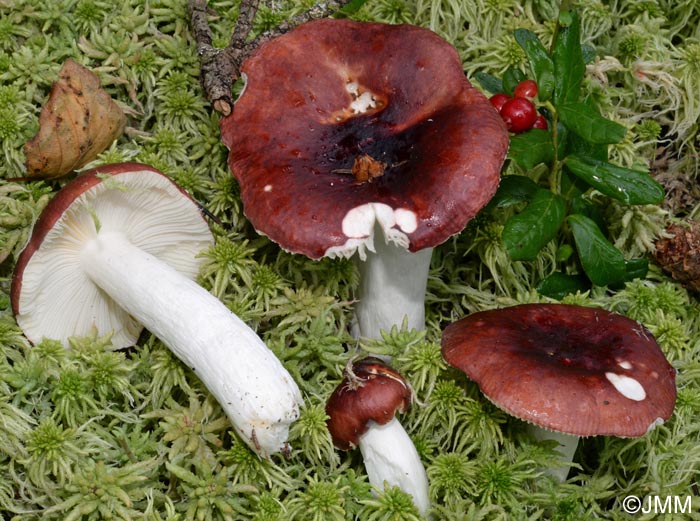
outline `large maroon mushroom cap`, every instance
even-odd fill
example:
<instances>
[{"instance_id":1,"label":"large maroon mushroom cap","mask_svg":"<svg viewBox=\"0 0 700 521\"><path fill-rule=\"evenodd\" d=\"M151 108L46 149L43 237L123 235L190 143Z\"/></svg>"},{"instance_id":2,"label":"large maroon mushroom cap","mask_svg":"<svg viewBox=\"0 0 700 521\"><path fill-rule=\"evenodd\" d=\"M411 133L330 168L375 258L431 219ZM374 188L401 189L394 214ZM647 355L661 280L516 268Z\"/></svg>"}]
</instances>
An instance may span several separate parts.
<instances>
[{"instance_id":1,"label":"large maroon mushroom cap","mask_svg":"<svg viewBox=\"0 0 700 521\"><path fill-rule=\"evenodd\" d=\"M623 316L599 309L561 304L529 304L475 313L448 326L442 336L442 354L448 363L466 373L495 404L512 415L547 429L581 436L610 435L629 437L644 435L648 430L671 417L676 398L675 371L666 359L650 332L641 324Z\"/></svg>"},{"instance_id":2,"label":"large maroon mushroom cap","mask_svg":"<svg viewBox=\"0 0 700 521\"><path fill-rule=\"evenodd\" d=\"M358 445L360 436L369 430L369 421L382 425L387 423L393 419L397 410L405 412L410 405L412 398L411 388L400 374L377 358L368 357L353 363L351 371L346 370L343 381L334 391L327 402L326 411L329 417L327 425L335 446L342 450L348 450Z\"/></svg>"},{"instance_id":3,"label":"large maroon mushroom cap","mask_svg":"<svg viewBox=\"0 0 700 521\"><path fill-rule=\"evenodd\" d=\"M349 256L372 245L375 222L382 228L387 239L413 251L436 245L458 232L488 202L497 188L500 170L508 147L508 135L502 120L485 97L466 80L458 54L450 44L431 31L419 27L326 19L310 22L260 47L241 67L247 84L231 115L221 119L222 140L230 150L229 166L240 184L245 213L254 226L286 250L316 258L339 255ZM349 173L355 169L372 179L364 183ZM384 174L374 178L377 168Z\"/></svg>"}]
</instances>

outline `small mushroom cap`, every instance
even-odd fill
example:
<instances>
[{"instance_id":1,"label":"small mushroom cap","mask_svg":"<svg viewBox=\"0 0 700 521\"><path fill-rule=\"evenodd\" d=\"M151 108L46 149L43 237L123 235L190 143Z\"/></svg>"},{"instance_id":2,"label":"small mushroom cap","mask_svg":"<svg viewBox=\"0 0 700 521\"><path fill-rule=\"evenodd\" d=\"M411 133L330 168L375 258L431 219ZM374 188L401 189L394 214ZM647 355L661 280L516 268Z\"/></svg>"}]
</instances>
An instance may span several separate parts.
<instances>
[{"instance_id":1,"label":"small mushroom cap","mask_svg":"<svg viewBox=\"0 0 700 521\"><path fill-rule=\"evenodd\" d=\"M126 347L135 343L143 327L131 317L94 284L81 269L81 254L84 244L97 235L96 222L104 231L121 231L131 243L166 263L192 280L197 276L202 259L196 258L197 254L213 243L213 236L197 205L184 191L158 170L140 163L121 163L101 166L81 174L63 187L48 204L35 224L31 237L16 263L11 292L11 304L19 325L33 344L45 337L59 340L68 346L68 338L96 332L103 335L113 332L112 342L115 347Z\"/></svg>"},{"instance_id":2,"label":"small mushroom cap","mask_svg":"<svg viewBox=\"0 0 700 521\"><path fill-rule=\"evenodd\" d=\"M358 445L359 439L369 428L369 420L381 425L393 420L397 410L404 412L409 408L412 398L411 388L400 374L379 359L372 357L367 357L353 363L351 373L346 369L343 380L330 396L326 406L326 412L329 417L327 425L335 446L342 450L349 450Z\"/></svg>"},{"instance_id":3,"label":"small mushroom cap","mask_svg":"<svg viewBox=\"0 0 700 521\"><path fill-rule=\"evenodd\" d=\"M558 304L525 304L502 309L475 313L448 326L442 336L442 354L449 364L465 372L491 401L511 415L547 429L581 436L610 435L625 437L641 436L672 415L676 397L675 370L666 359L651 333L642 325L624 316L596 308Z\"/></svg>"},{"instance_id":4,"label":"small mushroom cap","mask_svg":"<svg viewBox=\"0 0 700 521\"><path fill-rule=\"evenodd\" d=\"M375 224L381 228L387 240L413 251L437 245L459 232L494 195L510 138L502 121L487 99L466 80L457 50L436 34L422 27L324 19L310 22L261 46L241 67L247 84L231 115L221 119L222 140L230 150L229 165L240 186L245 213L255 228L289 251L317 259L326 256L351 256L356 250L363 257L366 249L372 250ZM372 180L359 183L349 172L361 170ZM354 161L362 159L367 163L364 169Z\"/></svg>"}]
</instances>

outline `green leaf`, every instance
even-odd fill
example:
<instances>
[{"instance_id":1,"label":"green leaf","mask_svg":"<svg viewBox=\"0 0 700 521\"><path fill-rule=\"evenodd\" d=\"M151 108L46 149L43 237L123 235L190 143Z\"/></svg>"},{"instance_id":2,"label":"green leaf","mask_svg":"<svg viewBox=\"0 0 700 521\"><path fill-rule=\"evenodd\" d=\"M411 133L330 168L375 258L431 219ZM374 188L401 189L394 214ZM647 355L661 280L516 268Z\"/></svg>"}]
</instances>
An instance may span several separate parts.
<instances>
[{"instance_id":1,"label":"green leaf","mask_svg":"<svg viewBox=\"0 0 700 521\"><path fill-rule=\"evenodd\" d=\"M526 29L517 29L514 34L516 40L526 53L534 78L538 85L538 98L542 101L547 101L551 97L555 87L554 65L553 60L536 34Z\"/></svg>"},{"instance_id":2,"label":"green leaf","mask_svg":"<svg viewBox=\"0 0 700 521\"><path fill-rule=\"evenodd\" d=\"M591 63L596 58L597 54L596 48L585 43L582 47L582 57L585 64Z\"/></svg>"},{"instance_id":3,"label":"green leaf","mask_svg":"<svg viewBox=\"0 0 700 521\"><path fill-rule=\"evenodd\" d=\"M589 157L603 161L607 161L609 156L608 153L608 144L596 144L586 140L572 131L570 131L565 125L560 125L559 130L563 128L566 135L566 144L564 153L560 152L559 157L565 157L572 154L576 154Z\"/></svg>"},{"instance_id":4,"label":"green leaf","mask_svg":"<svg viewBox=\"0 0 700 521\"><path fill-rule=\"evenodd\" d=\"M487 91L493 94L499 93L503 92L503 84L500 78L484 72L479 72L474 75L474 79L478 82L481 87Z\"/></svg>"},{"instance_id":5,"label":"green leaf","mask_svg":"<svg viewBox=\"0 0 700 521\"><path fill-rule=\"evenodd\" d=\"M574 251L573 247L568 244L563 244L558 248L554 259L558 262L565 262L573 255Z\"/></svg>"},{"instance_id":6,"label":"green leaf","mask_svg":"<svg viewBox=\"0 0 700 521\"><path fill-rule=\"evenodd\" d=\"M625 260L622 254L602 233L594 221L582 215L574 214L568 216L568 221L571 228L581 264L585 273L593 283L599 286L605 286L621 282L624 278L626 273Z\"/></svg>"},{"instance_id":7,"label":"green leaf","mask_svg":"<svg viewBox=\"0 0 700 521\"><path fill-rule=\"evenodd\" d=\"M536 192L540 189L534 181L527 177L520 175L509 175L502 178L495 195L488 203L488 208L505 208L520 203L530 201Z\"/></svg>"},{"instance_id":8,"label":"green leaf","mask_svg":"<svg viewBox=\"0 0 700 521\"><path fill-rule=\"evenodd\" d=\"M566 10L562 10L559 14L558 22L561 26L566 27L570 26L572 24L573 20L573 13L570 11Z\"/></svg>"},{"instance_id":9,"label":"green leaf","mask_svg":"<svg viewBox=\"0 0 700 521\"><path fill-rule=\"evenodd\" d=\"M523 71L519 70L521 69L511 67L505 71L504 75L502 80L503 92L509 95L509 96L513 96L514 89L517 85L519 83L527 78Z\"/></svg>"},{"instance_id":10,"label":"green leaf","mask_svg":"<svg viewBox=\"0 0 700 521\"><path fill-rule=\"evenodd\" d=\"M604 235L608 234L607 224L604 215L603 208L599 205L593 203L588 199L583 196L583 191L570 199L570 209L569 213L583 215L595 222Z\"/></svg>"},{"instance_id":11,"label":"green leaf","mask_svg":"<svg viewBox=\"0 0 700 521\"><path fill-rule=\"evenodd\" d=\"M570 13L567 19L569 25L560 27L553 49L553 57L555 77L554 102L556 106L568 102L573 102L579 99L581 85L585 72L585 68L580 41L580 31L578 18L575 13Z\"/></svg>"},{"instance_id":12,"label":"green leaf","mask_svg":"<svg viewBox=\"0 0 700 521\"><path fill-rule=\"evenodd\" d=\"M587 291L590 287L590 283L587 278L579 275L570 275L559 272L554 272L540 282L536 290L542 295L559 300L570 294Z\"/></svg>"},{"instance_id":13,"label":"green leaf","mask_svg":"<svg viewBox=\"0 0 700 521\"><path fill-rule=\"evenodd\" d=\"M554 238L565 218L566 206L564 199L547 190L539 189L535 194L526 209L520 213L509 218L504 227L502 237L508 253L513 260L533 260L545 245Z\"/></svg>"},{"instance_id":14,"label":"green leaf","mask_svg":"<svg viewBox=\"0 0 700 521\"><path fill-rule=\"evenodd\" d=\"M554 156L554 149L550 132L540 129L532 129L528 131L511 137L510 146L508 156L524 168L528 170L541 163L550 163Z\"/></svg>"},{"instance_id":15,"label":"green leaf","mask_svg":"<svg viewBox=\"0 0 700 521\"><path fill-rule=\"evenodd\" d=\"M647 172L630 169L580 155L570 155L563 161L568 170L604 194L628 204L660 204L664 198L664 190L662 186L649 176Z\"/></svg>"},{"instance_id":16,"label":"green leaf","mask_svg":"<svg viewBox=\"0 0 700 521\"><path fill-rule=\"evenodd\" d=\"M590 142L596 144L604 144L619 143L624 137L626 133L626 128L622 125L601 116L595 109L584 103L576 102L565 102L558 105L558 111L561 121L571 130L581 137Z\"/></svg>"},{"instance_id":17,"label":"green leaf","mask_svg":"<svg viewBox=\"0 0 700 521\"><path fill-rule=\"evenodd\" d=\"M637 278L645 278L647 274L648 270L649 263L647 259L644 258L625 260L625 265L626 273L624 279L625 281L629 281L633 280Z\"/></svg>"}]
</instances>

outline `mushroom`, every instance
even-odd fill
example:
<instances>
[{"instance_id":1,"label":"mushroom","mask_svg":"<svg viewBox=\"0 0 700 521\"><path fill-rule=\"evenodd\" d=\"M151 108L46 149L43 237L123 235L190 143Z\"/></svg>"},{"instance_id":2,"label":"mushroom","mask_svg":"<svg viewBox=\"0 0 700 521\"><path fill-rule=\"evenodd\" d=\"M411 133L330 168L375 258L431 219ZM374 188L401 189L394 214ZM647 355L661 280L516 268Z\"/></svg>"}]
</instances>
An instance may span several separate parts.
<instances>
[{"instance_id":1,"label":"mushroom","mask_svg":"<svg viewBox=\"0 0 700 521\"><path fill-rule=\"evenodd\" d=\"M502 309L477 312L446 327L442 337L442 352L444 359L477 383L485 396L504 411L531 424L530 430L537 439L553 439L559 442L564 461L571 462L580 436L609 435L623 437L640 437L665 421L672 415L676 398L675 373L650 332L642 324L621 315L590 307L559 304L525 304ZM549 472L563 482L569 471L568 466Z\"/></svg>"},{"instance_id":2,"label":"mushroom","mask_svg":"<svg viewBox=\"0 0 700 521\"><path fill-rule=\"evenodd\" d=\"M343 380L331 395L326 405L327 425L335 446L342 450L350 450L359 445L370 483L376 488L383 489L385 485L397 486L413 497L414 502L421 515L425 516L430 507L427 476L419 455L409 436L395 416L397 411L404 412L409 408L413 395L411 388L401 375L382 361L373 357L367 357L346 366Z\"/></svg>"},{"instance_id":3,"label":"mushroom","mask_svg":"<svg viewBox=\"0 0 700 521\"><path fill-rule=\"evenodd\" d=\"M289 425L298 417L301 398L299 388L279 361L254 332L215 297L194 282L201 261L196 254L213 243L213 237L196 203L167 177L151 167L134 162L104 166L86 172L64 186L47 205L34 227L31 238L17 261L11 292L11 302L18 323L33 344L45 337L61 340L67 347L69 337L92 333L107 334L113 331L112 342L117 349L135 344L144 326L166 344L188 367L192 368L223 408L242 439L261 456L286 450Z\"/></svg>"},{"instance_id":4,"label":"mushroom","mask_svg":"<svg viewBox=\"0 0 700 521\"><path fill-rule=\"evenodd\" d=\"M229 166L240 185L245 214L257 231L291 252L317 259L324 257L351 257L356 253L361 258L355 336L375 337L406 319L409 328L424 329L424 300L432 249L460 231L493 196L508 146L508 134L503 122L486 98L466 80L456 48L429 30L414 26L356 22L344 19L326 19L309 22L259 47L241 67L246 85L231 114L220 121L222 140L229 149ZM375 241L378 230L384 237Z\"/></svg>"}]
</instances>

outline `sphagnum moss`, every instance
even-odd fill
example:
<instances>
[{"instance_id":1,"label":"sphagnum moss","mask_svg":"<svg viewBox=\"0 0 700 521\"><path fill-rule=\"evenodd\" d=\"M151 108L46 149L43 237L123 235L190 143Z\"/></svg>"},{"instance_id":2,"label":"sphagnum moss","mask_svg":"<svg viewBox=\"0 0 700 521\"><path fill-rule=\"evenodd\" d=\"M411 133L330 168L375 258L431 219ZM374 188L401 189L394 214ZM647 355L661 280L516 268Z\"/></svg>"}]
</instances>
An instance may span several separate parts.
<instances>
[{"instance_id":1,"label":"sphagnum moss","mask_svg":"<svg viewBox=\"0 0 700 521\"><path fill-rule=\"evenodd\" d=\"M254 233L244 216L237 185L229 171L218 131L219 116L205 103L184 0L72 1L17 0L1 7L0 22L0 342L0 516L10 519L250 519L412 519L411 505L394 489L373 495L357 455L334 452L326 432L323 404L358 345L347 335L358 274L352 261L311 262L283 252ZM307 396L301 419L292 428L293 451L290 457L261 462L237 438L192 371L179 365L146 333L134 349L112 353L108 338L75 338L72 351L58 352L49 341L30 348L11 316L8 294L12 268L36 217L62 182L11 183L3 179L24 176L22 144L37 131L39 110L62 62L69 56L92 68L129 117L128 131L93 163L148 159L184 185L219 222L212 222L218 244L206 253L201 280L231 308L240 309L299 381ZM646 279L629 282L612 292L599 288L568 296L564 301L604 307L637 319L653 331L679 371L677 412L667 425L640 440L584 439L571 479L562 485L537 475L543 463L556 459L551 448L526 439L521 423L498 412L465 379L444 368L437 349L441 327L469 312L542 299L533 288L551 271L572 266L555 241L532 263L510 261L499 237L508 210L480 215L467 230L435 250L428 288L427 331L423 334L397 329L366 348L390 354L417 392L419 401L402 419L429 470L435 519L624 519L621 502L626 494L692 494L697 475L700 403L700 308L695 297L653 268ZM700 10L693 0L651 2L580 0L574 3L582 18L584 40L599 56L588 67L587 95L628 128L633 138L612 152L626 164L642 165L656 158L657 144L663 147L669 170L689 181L698 174L698 25ZM559 2L496 0L368 0L356 15L357 19L420 24L434 29L457 47L470 80L477 71L500 75L508 66L525 66L525 57L512 39L513 28L526 27L550 44ZM657 208L608 206L604 216L612 239L629 257L647 253L668 216ZM238 15L239 1L210 1L215 44L226 45ZM254 21L256 32L292 16L315 2L267 2ZM542 169L527 171L511 163L506 170L542 182Z\"/></svg>"}]
</instances>

